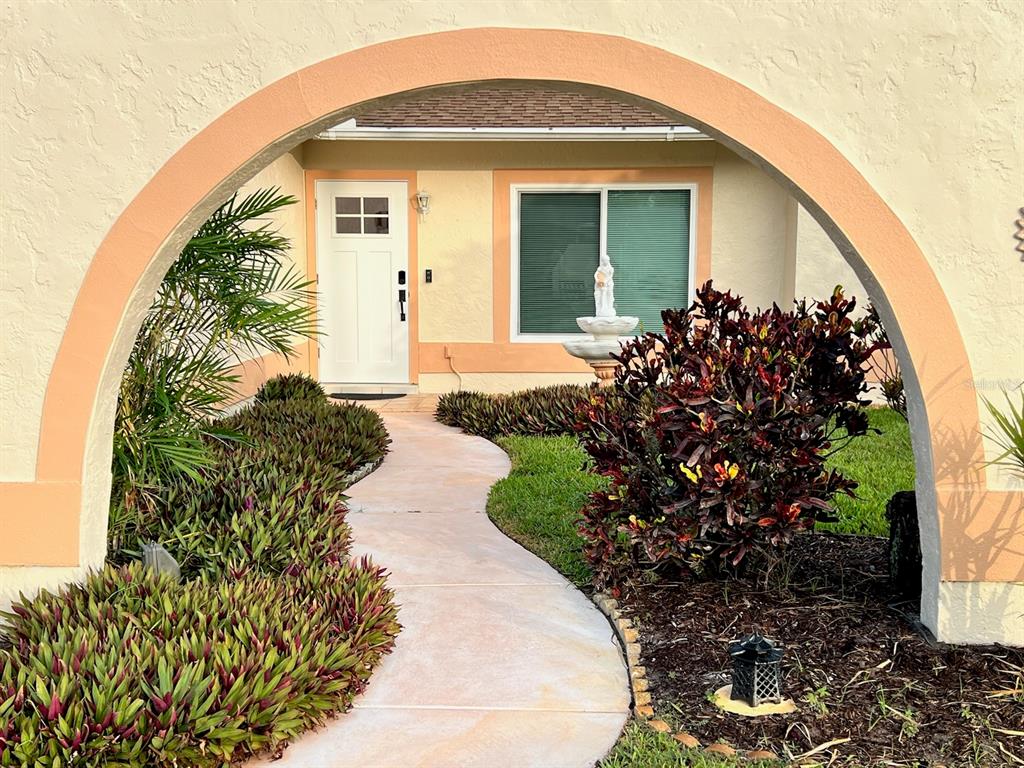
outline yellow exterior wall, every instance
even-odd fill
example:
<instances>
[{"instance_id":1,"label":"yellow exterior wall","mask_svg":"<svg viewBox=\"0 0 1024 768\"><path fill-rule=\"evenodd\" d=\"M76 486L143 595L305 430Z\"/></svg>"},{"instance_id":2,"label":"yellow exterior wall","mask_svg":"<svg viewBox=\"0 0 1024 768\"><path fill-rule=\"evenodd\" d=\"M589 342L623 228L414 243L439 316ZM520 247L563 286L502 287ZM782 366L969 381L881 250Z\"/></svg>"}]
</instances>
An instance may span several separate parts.
<instances>
[{"instance_id":1,"label":"yellow exterior wall","mask_svg":"<svg viewBox=\"0 0 1024 768\"><path fill-rule=\"evenodd\" d=\"M797 297L821 298L830 295L837 284L843 286L845 295L857 297L859 306L864 307L869 303L870 297L856 274L821 227L804 208L800 206L796 222L795 293Z\"/></svg>"},{"instance_id":2,"label":"yellow exterior wall","mask_svg":"<svg viewBox=\"0 0 1024 768\"><path fill-rule=\"evenodd\" d=\"M420 188L431 192L431 212L420 218L418 234L420 342L492 342L493 297L492 170L519 168L623 168L705 166L713 168L711 275L718 285L733 289L758 306L784 301L784 266L787 250L785 214L789 195L766 174L716 142L493 142L333 141L313 140L303 144L303 161L306 168L320 170L369 169L416 169ZM497 391L508 389L507 375L476 375L475 382L482 389ZM431 380L434 390L443 382L458 383L454 376ZM566 381L580 378L578 374L543 375ZM423 269L433 269L433 283L424 283ZM845 263L829 240L833 261ZM698 217L697 227L709 226ZM516 387L528 386L525 378ZM421 390L428 391L422 378Z\"/></svg>"},{"instance_id":3,"label":"yellow exterior wall","mask_svg":"<svg viewBox=\"0 0 1024 768\"><path fill-rule=\"evenodd\" d=\"M456 171L427 170L418 172L419 187L431 193L430 212L421 217L418 228L419 337L422 342L464 341L469 342L489 342L493 339L492 248L492 175L489 171L471 170ZM433 270L433 282L428 285L424 280L424 269Z\"/></svg>"},{"instance_id":4,"label":"yellow exterior wall","mask_svg":"<svg viewBox=\"0 0 1024 768\"><path fill-rule=\"evenodd\" d=\"M719 153L714 169L714 209L712 239L712 277L720 288L728 288L745 299L750 306L770 306L772 302L783 302L786 292L783 282L787 247L786 230L786 209L789 196L779 185L754 166L723 148Z\"/></svg>"}]
</instances>

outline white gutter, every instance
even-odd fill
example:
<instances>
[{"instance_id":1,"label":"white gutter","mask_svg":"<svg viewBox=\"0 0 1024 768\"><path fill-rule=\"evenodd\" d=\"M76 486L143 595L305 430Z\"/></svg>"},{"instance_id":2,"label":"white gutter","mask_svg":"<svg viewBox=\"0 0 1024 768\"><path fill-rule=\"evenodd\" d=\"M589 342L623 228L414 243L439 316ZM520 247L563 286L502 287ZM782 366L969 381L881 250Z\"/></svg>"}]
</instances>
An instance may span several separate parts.
<instances>
[{"instance_id":1,"label":"white gutter","mask_svg":"<svg viewBox=\"0 0 1024 768\"><path fill-rule=\"evenodd\" d=\"M711 140L709 136L689 126L574 127L528 128L496 127L358 127L353 119L321 132L316 138L324 140L407 140L430 141L649 141Z\"/></svg>"}]
</instances>

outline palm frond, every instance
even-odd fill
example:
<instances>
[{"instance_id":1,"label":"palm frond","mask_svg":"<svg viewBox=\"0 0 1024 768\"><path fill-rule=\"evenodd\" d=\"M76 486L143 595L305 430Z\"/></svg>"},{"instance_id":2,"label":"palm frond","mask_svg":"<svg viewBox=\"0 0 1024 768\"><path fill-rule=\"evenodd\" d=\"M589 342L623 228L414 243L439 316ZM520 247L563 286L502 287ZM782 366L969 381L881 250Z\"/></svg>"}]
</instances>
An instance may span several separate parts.
<instances>
[{"instance_id":1,"label":"palm frond","mask_svg":"<svg viewBox=\"0 0 1024 768\"><path fill-rule=\"evenodd\" d=\"M984 397L982 399L994 423L994 428L988 431L987 436L1002 449L1002 453L985 464L1005 467L1024 480L1024 387L1020 391L1020 405L1015 404L1009 393L1004 393L1008 409L1008 414Z\"/></svg>"},{"instance_id":2,"label":"palm frond","mask_svg":"<svg viewBox=\"0 0 1024 768\"><path fill-rule=\"evenodd\" d=\"M128 519L133 509L145 509L176 476L201 477L201 469L209 463L208 442L239 437L211 426L211 420L230 399L239 380L233 368L245 359L270 353L292 356L298 339L313 337L318 332L313 319L314 293L311 281L290 261L290 241L276 230L272 215L297 201L269 187L244 196L234 195L202 224L164 277L135 342L122 379L115 428L113 465L115 497L122 519Z\"/></svg>"}]
</instances>

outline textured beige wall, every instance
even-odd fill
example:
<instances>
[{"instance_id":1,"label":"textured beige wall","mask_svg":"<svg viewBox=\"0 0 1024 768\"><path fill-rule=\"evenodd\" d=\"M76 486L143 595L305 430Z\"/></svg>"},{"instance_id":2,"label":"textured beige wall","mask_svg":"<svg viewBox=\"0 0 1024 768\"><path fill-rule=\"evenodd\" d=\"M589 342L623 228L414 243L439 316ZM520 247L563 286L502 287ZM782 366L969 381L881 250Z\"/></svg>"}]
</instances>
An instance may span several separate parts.
<instances>
[{"instance_id":1,"label":"textured beige wall","mask_svg":"<svg viewBox=\"0 0 1024 768\"><path fill-rule=\"evenodd\" d=\"M860 306L866 306L870 299L866 290L855 273L821 227L804 208L799 207L797 218L796 243L795 296L819 299L830 295L837 284L842 286L847 297L856 297Z\"/></svg>"},{"instance_id":2,"label":"textured beige wall","mask_svg":"<svg viewBox=\"0 0 1024 768\"><path fill-rule=\"evenodd\" d=\"M716 283L743 297L750 306L768 307L773 302L782 302L786 293L783 281L787 245L786 228L786 213L789 196L780 186L761 171L724 148L719 154L714 170L714 206L712 236L712 276Z\"/></svg>"},{"instance_id":3,"label":"textured beige wall","mask_svg":"<svg viewBox=\"0 0 1024 768\"><path fill-rule=\"evenodd\" d=\"M299 13L285 0L233 3L184 2L144 4L17 1L2 6L0 157L3 326L0 407L4 420L0 478L28 480L32 478L44 388L77 288L104 232L146 181L189 138L239 100L276 79L329 56L369 43L451 28L505 25L578 29L627 36L686 56L742 83L809 123L833 142L867 178L912 232L956 308L980 392L989 395L1024 378L1024 345L1007 345L1006 330L1024 326L1024 272L1013 249L1012 224L1024 193L1024 123L1018 91L1023 68L1018 45L1024 10L1014 1L905 3L871 0L856 4L805 2L750 4L741 0L677 2L415 2L396 0L354 5L311 1Z\"/></svg>"},{"instance_id":4,"label":"textured beige wall","mask_svg":"<svg viewBox=\"0 0 1024 768\"><path fill-rule=\"evenodd\" d=\"M430 211L418 223L419 307L419 339L424 342L463 341L468 342L491 342L493 337L492 246L492 175L490 171L457 171L430 170L418 172L419 188L431 193ZM428 286L422 276L425 269L433 270L433 280Z\"/></svg>"}]
</instances>

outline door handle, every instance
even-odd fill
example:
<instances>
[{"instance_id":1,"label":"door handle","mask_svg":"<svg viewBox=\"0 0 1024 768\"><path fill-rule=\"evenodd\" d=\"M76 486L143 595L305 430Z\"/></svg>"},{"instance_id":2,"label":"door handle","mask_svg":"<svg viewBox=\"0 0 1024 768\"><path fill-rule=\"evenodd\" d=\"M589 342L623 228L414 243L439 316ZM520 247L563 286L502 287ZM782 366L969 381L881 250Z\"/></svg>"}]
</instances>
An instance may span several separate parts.
<instances>
[{"instance_id":1,"label":"door handle","mask_svg":"<svg viewBox=\"0 0 1024 768\"><path fill-rule=\"evenodd\" d=\"M398 294L398 299L400 307L400 321L405 322L406 320L405 302L406 302L406 289L399 289Z\"/></svg>"}]
</instances>

